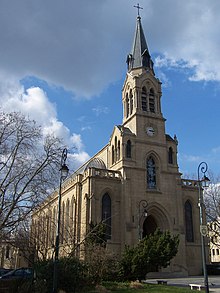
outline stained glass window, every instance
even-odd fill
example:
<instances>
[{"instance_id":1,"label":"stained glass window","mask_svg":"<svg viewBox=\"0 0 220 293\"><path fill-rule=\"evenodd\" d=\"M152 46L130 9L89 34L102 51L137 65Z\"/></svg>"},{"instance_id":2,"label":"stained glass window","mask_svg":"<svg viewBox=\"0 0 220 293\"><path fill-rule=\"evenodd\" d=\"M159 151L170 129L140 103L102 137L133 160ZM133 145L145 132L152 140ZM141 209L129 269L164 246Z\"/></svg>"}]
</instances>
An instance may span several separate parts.
<instances>
[{"instance_id":1,"label":"stained glass window","mask_svg":"<svg viewBox=\"0 0 220 293\"><path fill-rule=\"evenodd\" d=\"M194 242L193 227L193 223L192 206L188 199L185 203L185 219L186 235L186 241L190 242Z\"/></svg>"},{"instance_id":2,"label":"stained glass window","mask_svg":"<svg viewBox=\"0 0 220 293\"><path fill-rule=\"evenodd\" d=\"M105 193L103 197L102 198L102 221L105 225L106 229L105 230L105 236L106 240L109 239L111 239L111 199L108 193Z\"/></svg>"},{"instance_id":3,"label":"stained glass window","mask_svg":"<svg viewBox=\"0 0 220 293\"><path fill-rule=\"evenodd\" d=\"M156 167L154 159L150 156L147 160L147 187L151 189L155 189L156 187Z\"/></svg>"}]
</instances>

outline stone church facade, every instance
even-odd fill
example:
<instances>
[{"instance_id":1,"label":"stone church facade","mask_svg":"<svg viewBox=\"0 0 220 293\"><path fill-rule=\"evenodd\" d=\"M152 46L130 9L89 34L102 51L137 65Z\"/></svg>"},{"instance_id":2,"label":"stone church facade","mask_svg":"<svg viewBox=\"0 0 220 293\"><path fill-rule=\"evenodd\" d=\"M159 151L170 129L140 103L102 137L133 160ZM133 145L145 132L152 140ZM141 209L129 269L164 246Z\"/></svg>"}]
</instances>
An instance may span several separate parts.
<instances>
[{"instance_id":1,"label":"stone church facade","mask_svg":"<svg viewBox=\"0 0 220 293\"><path fill-rule=\"evenodd\" d=\"M159 228L163 231L168 230L173 234L180 234L179 252L172 261L170 266L161 271L181 276L200 274L202 270L198 199L198 187L196 181L182 179L178 168L177 155L178 138L166 134L165 123L161 108L161 98L162 94L161 83L154 73L153 64L144 35L140 16L138 16L132 50L127 59L127 72L122 92L123 114L123 123L114 127L108 144L96 154L65 181L62 186L61 223L60 253L66 254L76 247L76 253L80 254L90 223L98 224L103 222L106 226L107 248L120 255L126 245L134 245L143 237ZM57 214L58 192L54 192L32 215L32 234L39 252L46 257L52 257L54 249Z\"/></svg>"}]
</instances>

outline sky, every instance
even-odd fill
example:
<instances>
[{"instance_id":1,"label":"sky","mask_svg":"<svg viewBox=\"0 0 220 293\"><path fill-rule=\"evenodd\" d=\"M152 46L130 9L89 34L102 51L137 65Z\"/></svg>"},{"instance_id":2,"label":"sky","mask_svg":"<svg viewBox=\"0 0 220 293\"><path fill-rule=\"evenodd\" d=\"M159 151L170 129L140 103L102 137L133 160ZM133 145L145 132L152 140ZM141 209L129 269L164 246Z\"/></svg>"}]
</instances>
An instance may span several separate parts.
<instances>
[{"instance_id":1,"label":"sky","mask_svg":"<svg viewBox=\"0 0 220 293\"><path fill-rule=\"evenodd\" d=\"M138 3L133 0L82 0L78 1L66 0L61 1L55 0L0 0L0 107L5 111L17 110L34 119L41 125L45 134L53 132L64 140L74 159L73 169L75 169L107 144L114 126L122 123L122 105L121 92L126 73L126 57L131 51L136 23L137 11L134 7ZM186 176L196 176L198 164L204 160L215 175L220 175L220 60L219 55L220 49L220 0L190 0L186 2L178 0L139 0L142 25L154 65L155 74L162 81L162 112L166 120L166 132L172 136L177 135L178 141L178 162L180 171Z\"/></svg>"}]
</instances>

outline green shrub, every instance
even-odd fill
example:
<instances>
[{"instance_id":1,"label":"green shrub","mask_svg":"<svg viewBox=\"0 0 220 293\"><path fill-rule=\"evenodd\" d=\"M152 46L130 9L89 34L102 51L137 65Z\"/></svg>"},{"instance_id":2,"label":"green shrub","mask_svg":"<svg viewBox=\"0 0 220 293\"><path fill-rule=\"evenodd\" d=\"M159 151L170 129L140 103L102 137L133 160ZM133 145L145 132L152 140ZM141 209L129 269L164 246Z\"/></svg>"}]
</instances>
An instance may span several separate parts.
<instances>
[{"instance_id":1,"label":"green shrub","mask_svg":"<svg viewBox=\"0 0 220 293\"><path fill-rule=\"evenodd\" d=\"M76 292L85 287L89 285L89 281L87 277L87 267L77 258L73 257L69 258L65 257L60 259L58 263L58 288L63 290L68 293L72 293ZM47 261L42 261L35 264L36 279L35 282L35 293L48 293L52 292L53 282L53 271L54 265L52 259Z\"/></svg>"},{"instance_id":2,"label":"green shrub","mask_svg":"<svg viewBox=\"0 0 220 293\"><path fill-rule=\"evenodd\" d=\"M162 232L158 229L152 234L151 234L140 241L136 247L126 247L123 255L121 261L121 268L120 272L123 280L140 280L144 279L148 272L156 271L162 267L167 267L170 263L171 259L177 254L179 242L179 235L171 236L169 231Z\"/></svg>"}]
</instances>

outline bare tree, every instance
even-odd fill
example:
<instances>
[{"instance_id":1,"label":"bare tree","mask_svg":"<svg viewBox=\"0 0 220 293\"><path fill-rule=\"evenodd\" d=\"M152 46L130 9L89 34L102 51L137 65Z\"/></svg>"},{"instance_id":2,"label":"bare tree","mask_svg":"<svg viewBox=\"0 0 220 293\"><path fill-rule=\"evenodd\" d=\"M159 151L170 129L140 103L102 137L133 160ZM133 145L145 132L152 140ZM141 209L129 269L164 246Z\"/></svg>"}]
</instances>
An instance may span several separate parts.
<instances>
[{"instance_id":1,"label":"bare tree","mask_svg":"<svg viewBox=\"0 0 220 293\"><path fill-rule=\"evenodd\" d=\"M213 174L209 173L210 180L211 184L210 183L209 187L204 190L204 202L206 211L207 219L208 222L217 220L219 218L220 220L220 179L219 177L215 177Z\"/></svg>"},{"instance_id":2,"label":"bare tree","mask_svg":"<svg viewBox=\"0 0 220 293\"><path fill-rule=\"evenodd\" d=\"M215 176L211 173L209 173L209 176L211 180L211 184L208 188L204 190L204 201L207 220L209 229L209 233L211 244L212 244L217 247L220 247L220 241L219 243L220 237L220 178Z\"/></svg>"},{"instance_id":3,"label":"bare tree","mask_svg":"<svg viewBox=\"0 0 220 293\"><path fill-rule=\"evenodd\" d=\"M0 111L0 235L5 237L12 231L16 229L20 222L27 218L36 206L45 199L58 184L57 183L60 161L60 157L63 147L60 140L52 135L44 137L42 133L41 127L36 124L36 122L28 118L17 112L7 113Z\"/></svg>"}]
</instances>

